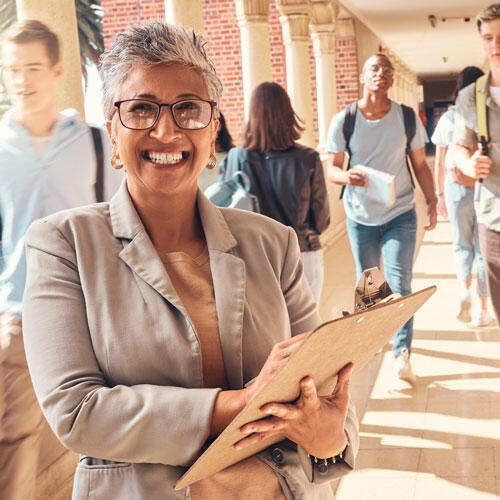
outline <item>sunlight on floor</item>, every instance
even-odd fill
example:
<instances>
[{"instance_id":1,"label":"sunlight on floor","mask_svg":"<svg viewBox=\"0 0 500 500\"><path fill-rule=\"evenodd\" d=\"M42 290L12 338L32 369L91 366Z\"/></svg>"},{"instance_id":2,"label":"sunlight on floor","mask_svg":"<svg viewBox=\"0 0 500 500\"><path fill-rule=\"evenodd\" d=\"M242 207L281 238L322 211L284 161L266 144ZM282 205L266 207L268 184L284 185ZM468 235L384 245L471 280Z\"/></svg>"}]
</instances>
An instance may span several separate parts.
<instances>
[{"instance_id":1,"label":"sunlight on floor","mask_svg":"<svg viewBox=\"0 0 500 500\"><path fill-rule=\"evenodd\" d=\"M496 325L473 330L455 319L458 297L451 245L451 229L448 221L440 221L436 230L424 235L415 264L413 287L415 291L432 284L438 285L438 291L416 315L412 362L418 381L416 388L396 381L393 376L393 357L390 344L354 377L351 388L360 421L361 445L356 470L334 486L337 500L430 500L477 500L498 499L500 494L500 331ZM320 310L325 320L338 315L340 310L353 306L354 268L347 238L343 237L325 253L326 279Z\"/></svg>"}]
</instances>

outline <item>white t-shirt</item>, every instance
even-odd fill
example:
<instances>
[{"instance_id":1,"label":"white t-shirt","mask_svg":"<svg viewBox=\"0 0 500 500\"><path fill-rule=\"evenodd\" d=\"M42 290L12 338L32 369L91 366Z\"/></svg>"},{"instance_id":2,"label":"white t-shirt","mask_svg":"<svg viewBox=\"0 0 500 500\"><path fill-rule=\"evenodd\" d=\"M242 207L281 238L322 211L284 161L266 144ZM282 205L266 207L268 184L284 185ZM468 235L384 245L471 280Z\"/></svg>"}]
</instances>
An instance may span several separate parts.
<instances>
[{"instance_id":1,"label":"white t-shirt","mask_svg":"<svg viewBox=\"0 0 500 500\"><path fill-rule=\"evenodd\" d=\"M448 173L455 163L453 155L450 146L453 142L453 131L454 123L455 107L451 106L440 118L432 135L431 140L435 145L448 148L445 157L445 168Z\"/></svg>"},{"instance_id":2,"label":"white t-shirt","mask_svg":"<svg viewBox=\"0 0 500 500\"><path fill-rule=\"evenodd\" d=\"M489 89L491 98L492 98L495 103L499 106L500 106L500 87L498 87L490 86Z\"/></svg>"},{"instance_id":3,"label":"white t-shirt","mask_svg":"<svg viewBox=\"0 0 500 500\"><path fill-rule=\"evenodd\" d=\"M390 207L365 196L363 187L346 186L343 198L346 215L351 219L358 223L371 226L384 224L414 207L414 191L406 161L406 137L401 104L392 101L391 109L384 117L378 120L367 120L358 109L356 114L354 131L351 137L349 145L352 153L351 166L361 164L390 174L395 176L395 185L396 203ZM333 153L346 152L346 142L342 131L345 117L345 109L334 116L330 124L327 142L327 151ZM416 131L410 146L411 151L424 147L427 140L427 134L418 116L416 116Z\"/></svg>"}]
</instances>

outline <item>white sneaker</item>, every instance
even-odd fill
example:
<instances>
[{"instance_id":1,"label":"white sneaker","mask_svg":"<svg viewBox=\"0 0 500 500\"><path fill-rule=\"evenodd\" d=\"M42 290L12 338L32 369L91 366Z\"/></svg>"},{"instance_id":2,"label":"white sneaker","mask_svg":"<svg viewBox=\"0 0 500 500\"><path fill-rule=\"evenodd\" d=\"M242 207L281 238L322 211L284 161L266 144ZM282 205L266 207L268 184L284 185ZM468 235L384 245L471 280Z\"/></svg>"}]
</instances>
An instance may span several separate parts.
<instances>
[{"instance_id":1,"label":"white sneaker","mask_svg":"<svg viewBox=\"0 0 500 500\"><path fill-rule=\"evenodd\" d=\"M402 348L400 355L396 358L394 368L394 372L397 378L404 380L408 382L413 385L415 384L416 378L412 370L410 361L409 356L410 358L409 352L407 348Z\"/></svg>"},{"instance_id":2,"label":"white sneaker","mask_svg":"<svg viewBox=\"0 0 500 500\"><path fill-rule=\"evenodd\" d=\"M465 323L469 323L472 319L470 311L471 311L471 299L469 293L465 293L467 294L463 295L460 301L459 311L457 315L458 320Z\"/></svg>"},{"instance_id":3,"label":"white sneaker","mask_svg":"<svg viewBox=\"0 0 500 500\"><path fill-rule=\"evenodd\" d=\"M474 312L474 313L470 326L475 327L484 327L489 325L492 319L488 311L488 310L483 309L479 309Z\"/></svg>"}]
</instances>

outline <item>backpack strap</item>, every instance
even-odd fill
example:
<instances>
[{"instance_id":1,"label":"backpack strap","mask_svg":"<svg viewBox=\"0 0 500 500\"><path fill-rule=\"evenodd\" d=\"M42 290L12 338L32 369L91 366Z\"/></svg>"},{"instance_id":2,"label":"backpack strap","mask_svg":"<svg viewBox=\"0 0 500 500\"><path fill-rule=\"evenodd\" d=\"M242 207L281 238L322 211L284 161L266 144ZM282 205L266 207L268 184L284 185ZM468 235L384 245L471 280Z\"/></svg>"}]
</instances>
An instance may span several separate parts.
<instances>
[{"instance_id":1,"label":"backpack strap","mask_svg":"<svg viewBox=\"0 0 500 500\"><path fill-rule=\"evenodd\" d=\"M407 139L406 143L405 158L411 181L413 188L415 188L415 184L414 180L410 166L409 155L411 149L411 143L415 135L416 131L416 116L414 111L411 107L401 103L406 139Z\"/></svg>"},{"instance_id":2,"label":"backpack strap","mask_svg":"<svg viewBox=\"0 0 500 500\"><path fill-rule=\"evenodd\" d=\"M103 148L101 132L99 128L93 126L89 126L90 130L91 130L95 153L96 163L96 172L95 183L94 185L96 201L100 202L104 201L104 165Z\"/></svg>"},{"instance_id":3,"label":"backpack strap","mask_svg":"<svg viewBox=\"0 0 500 500\"><path fill-rule=\"evenodd\" d=\"M485 141L489 143L488 125L487 114L486 97L486 93L482 89L484 82L486 78L486 74L477 79L475 84L476 104L476 112L478 132L478 136L480 140L484 136Z\"/></svg>"},{"instance_id":4,"label":"backpack strap","mask_svg":"<svg viewBox=\"0 0 500 500\"><path fill-rule=\"evenodd\" d=\"M343 134L345 139L346 145L346 149L349 156L349 162L347 168L348 170L350 167L350 158L351 156L350 141L354 131L356 115L358 107L357 100L347 105L345 109L345 117L343 127Z\"/></svg>"},{"instance_id":5,"label":"backpack strap","mask_svg":"<svg viewBox=\"0 0 500 500\"><path fill-rule=\"evenodd\" d=\"M342 130L346 144L346 150L349 157L347 167L347 171L351 166L351 156L350 141L354 131L356 116L358 108L358 102L357 101L347 104L345 110L345 116ZM346 186L344 185L341 190L340 199L342 199Z\"/></svg>"}]
</instances>

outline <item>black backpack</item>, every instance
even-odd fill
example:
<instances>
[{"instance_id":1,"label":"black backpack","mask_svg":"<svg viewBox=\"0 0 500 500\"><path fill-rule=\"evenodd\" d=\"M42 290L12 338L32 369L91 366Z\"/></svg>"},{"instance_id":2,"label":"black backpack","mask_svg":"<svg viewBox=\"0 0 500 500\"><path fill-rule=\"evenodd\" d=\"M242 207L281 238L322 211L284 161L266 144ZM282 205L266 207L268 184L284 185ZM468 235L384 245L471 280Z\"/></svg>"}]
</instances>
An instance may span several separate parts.
<instances>
[{"instance_id":1,"label":"black backpack","mask_svg":"<svg viewBox=\"0 0 500 500\"><path fill-rule=\"evenodd\" d=\"M405 132L407 140L406 151L406 162L413 189L415 185L411 170L408 156L410 151L411 144L416 132L416 118L414 110L410 107L404 104L400 104L402 109ZM350 141L354 131L356 115L358 108L358 102L356 101L347 105L345 112L345 118L343 126L343 133L346 143L346 148L349 158L347 169L351 168L350 159L351 158ZM345 184L342 188L340 195L340 199L342 199L346 186Z\"/></svg>"}]
</instances>

